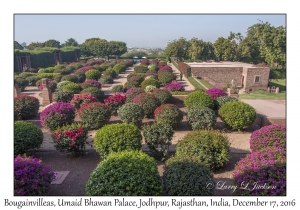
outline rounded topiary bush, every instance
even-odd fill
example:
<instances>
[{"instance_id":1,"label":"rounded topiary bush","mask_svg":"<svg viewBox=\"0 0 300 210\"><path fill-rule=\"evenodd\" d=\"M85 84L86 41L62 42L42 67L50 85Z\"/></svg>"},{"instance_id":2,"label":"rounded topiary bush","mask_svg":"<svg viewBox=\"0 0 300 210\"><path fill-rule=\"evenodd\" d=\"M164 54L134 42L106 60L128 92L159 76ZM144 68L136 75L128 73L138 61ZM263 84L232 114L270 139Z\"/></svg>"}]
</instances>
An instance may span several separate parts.
<instances>
[{"instance_id":1,"label":"rounded topiary bush","mask_svg":"<svg viewBox=\"0 0 300 210\"><path fill-rule=\"evenodd\" d=\"M142 89L145 89L148 85L152 85L158 88L160 87L160 82L158 80L154 79L146 79L148 80L144 80L141 84Z\"/></svg>"},{"instance_id":2,"label":"rounded topiary bush","mask_svg":"<svg viewBox=\"0 0 300 210\"><path fill-rule=\"evenodd\" d=\"M35 86L36 83L38 79L36 76L31 76L24 78L28 81L28 85L31 86Z\"/></svg>"},{"instance_id":3,"label":"rounded topiary bush","mask_svg":"<svg viewBox=\"0 0 300 210\"><path fill-rule=\"evenodd\" d=\"M58 84L60 82L62 77L64 76L62 75L57 75L53 77L53 80L57 82Z\"/></svg>"},{"instance_id":4,"label":"rounded topiary bush","mask_svg":"<svg viewBox=\"0 0 300 210\"><path fill-rule=\"evenodd\" d=\"M75 73L77 74L73 74L77 77L78 81L78 83L83 83L86 79L86 75L83 73Z\"/></svg>"},{"instance_id":5,"label":"rounded topiary bush","mask_svg":"<svg viewBox=\"0 0 300 210\"><path fill-rule=\"evenodd\" d=\"M215 186L214 178L212 172L205 166L198 161L192 158L182 157L175 156L166 161L166 165L164 169L165 169L162 177L163 185L163 192L168 196L210 196L214 195L214 187L208 187L208 182L214 186Z\"/></svg>"},{"instance_id":6,"label":"rounded topiary bush","mask_svg":"<svg viewBox=\"0 0 300 210\"><path fill-rule=\"evenodd\" d=\"M64 125L73 123L75 116L75 108L71 104L63 102L57 102L53 104L52 104L43 110L40 115L41 124L42 126L51 130L55 130L55 129Z\"/></svg>"},{"instance_id":7,"label":"rounded topiary bush","mask_svg":"<svg viewBox=\"0 0 300 210\"><path fill-rule=\"evenodd\" d=\"M79 93L82 94L88 94L88 93L92 95L98 99L98 101L99 101L103 102L104 98L104 92L100 89L96 87L89 87L85 89L84 89Z\"/></svg>"},{"instance_id":8,"label":"rounded topiary bush","mask_svg":"<svg viewBox=\"0 0 300 210\"><path fill-rule=\"evenodd\" d=\"M108 107L112 114L112 115L117 116L117 112L120 107L124 104L125 104L126 100L126 95L120 94L116 94L111 96L110 96L104 100L104 102Z\"/></svg>"},{"instance_id":9,"label":"rounded topiary bush","mask_svg":"<svg viewBox=\"0 0 300 210\"><path fill-rule=\"evenodd\" d=\"M158 123L171 125L173 129L177 129L180 125L180 124L183 119L183 114L182 112L176 105L172 104L164 104L155 109L154 113L155 119L155 121Z\"/></svg>"},{"instance_id":10,"label":"rounded topiary bush","mask_svg":"<svg viewBox=\"0 0 300 210\"><path fill-rule=\"evenodd\" d=\"M210 97L214 99L218 97L225 96L227 96L227 94L224 90L220 88L214 88L216 87L208 89L207 88L206 92Z\"/></svg>"},{"instance_id":11,"label":"rounded topiary bush","mask_svg":"<svg viewBox=\"0 0 300 210\"><path fill-rule=\"evenodd\" d=\"M185 106L189 108L195 106L200 106L207 107L211 109L215 108L214 107L214 101L209 95L202 91L198 90L198 91L191 92L191 93L187 95L187 96L184 100L184 102Z\"/></svg>"},{"instance_id":12,"label":"rounded topiary bush","mask_svg":"<svg viewBox=\"0 0 300 210\"><path fill-rule=\"evenodd\" d=\"M210 129L211 129L215 126L217 117L216 117L215 113L212 109L205 107L192 107L188 109L187 114L187 120L189 124L193 130Z\"/></svg>"},{"instance_id":13,"label":"rounded topiary bush","mask_svg":"<svg viewBox=\"0 0 300 210\"><path fill-rule=\"evenodd\" d=\"M124 85L124 89L127 90L129 90L131 88L135 88L139 87L139 84L135 82L126 82Z\"/></svg>"},{"instance_id":14,"label":"rounded topiary bush","mask_svg":"<svg viewBox=\"0 0 300 210\"><path fill-rule=\"evenodd\" d=\"M57 84L57 89L60 91L62 91L64 86L73 82L70 81L62 81Z\"/></svg>"},{"instance_id":15,"label":"rounded topiary bush","mask_svg":"<svg viewBox=\"0 0 300 210\"><path fill-rule=\"evenodd\" d=\"M77 111L82 105L95 102L98 102L98 99L94 96L91 94L87 93L85 94L81 94L74 96L70 102L71 106L72 104Z\"/></svg>"},{"instance_id":16,"label":"rounded topiary bush","mask_svg":"<svg viewBox=\"0 0 300 210\"><path fill-rule=\"evenodd\" d=\"M106 69L103 73L103 75L108 75L112 77L112 78L116 78L118 76L117 72L112 68L110 67Z\"/></svg>"},{"instance_id":17,"label":"rounded topiary bush","mask_svg":"<svg viewBox=\"0 0 300 210\"><path fill-rule=\"evenodd\" d=\"M137 73L134 72L130 73L127 77L127 81L130 81L132 77L138 77L138 80L142 82L146 76L146 74L144 73Z\"/></svg>"},{"instance_id":18,"label":"rounded topiary bush","mask_svg":"<svg viewBox=\"0 0 300 210\"><path fill-rule=\"evenodd\" d=\"M228 102L221 106L221 107L218 111L218 113L221 118L227 126L234 130L238 130L245 129L252 125L254 122L256 118L256 112L254 108L247 104L239 101L235 101L231 102Z\"/></svg>"},{"instance_id":19,"label":"rounded topiary bush","mask_svg":"<svg viewBox=\"0 0 300 210\"><path fill-rule=\"evenodd\" d=\"M143 108L144 112L146 117L151 118L149 117L153 117L154 113L154 111L160 104L159 100L152 95L148 93L142 93L138 95L133 99L133 103L137 104Z\"/></svg>"},{"instance_id":20,"label":"rounded topiary bush","mask_svg":"<svg viewBox=\"0 0 300 210\"><path fill-rule=\"evenodd\" d=\"M128 103L121 106L118 111L118 116L121 118L122 122L129 124L132 124L139 127L141 124L145 114L143 108L136 104L132 103Z\"/></svg>"},{"instance_id":21,"label":"rounded topiary bush","mask_svg":"<svg viewBox=\"0 0 300 210\"><path fill-rule=\"evenodd\" d=\"M153 72L157 72L158 70L158 66L156 64L152 64L148 66L148 69L152 71Z\"/></svg>"},{"instance_id":22,"label":"rounded topiary bush","mask_svg":"<svg viewBox=\"0 0 300 210\"><path fill-rule=\"evenodd\" d=\"M16 83L17 81L18 87L19 87L21 92L23 92L25 90L26 86L30 85L29 84L29 83L26 79L20 78L16 78Z\"/></svg>"},{"instance_id":23,"label":"rounded topiary bush","mask_svg":"<svg viewBox=\"0 0 300 210\"><path fill-rule=\"evenodd\" d=\"M143 64L136 66L134 67L134 71L137 73L146 73L148 70L148 66L146 65L141 65Z\"/></svg>"},{"instance_id":24,"label":"rounded topiary bush","mask_svg":"<svg viewBox=\"0 0 300 210\"><path fill-rule=\"evenodd\" d=\"M174 131L171 125L167 124L166 124L155 123L151 125L147 125L143 126L143 134L146 144L147 144L150 151L154 156L157 160L164 161L168 153L169 147L171 144Z\"/></svg>"},{"instance_id":25,"label":"rounded topiary bush","mask_svg":"<svg viewBox=\"0 0 300 210\"><path fill-rule=\"evenodd\" d=\"M225 96L222 96L215 98L215 102L217 110L219 110L222 105L228 102L234 101L238 101L238 99L233 97Z\"/></svg>"},{"instance_id":26,"label":"rounded topiary bush","mask_svg":"<svg viewBox=\"0 0 300 210\"><path fill-rule=\"evenodd\" d=\"M280 148L273 147L265 149L259 151L250 153L246 157L242 159L236 164L233 174L234 184L238 186L245 186L245 183L247 183L246 189L238 188L235 193L239 195L248 196L286 196L286 152Z\"/></svg>"},{"instance_id":27,"label":"rounded topiary bush","mask_svg":"<svg viewBox=\"0 0 300 210\"><path fill-rule=\"evenodd\" d=\"M148 93L153 91L157 89L158 88L152 85L148 85L147 87L146 85L145 92L147 92Z\"/></svg>"},{"instance_id":28,"label":"rounded topiary bush","mask_svg":"<svg viewBox=\"0 0 300 210\"><path fill-rule=\"evenodd\" d=\"M109 75L102 75L100 79L101 83L104 84L113 84L114 83L113 78Z\"/></svg>"},{"instance_id":29,"label":"rounded topiary bush","mask_svg":"<svg viewBox=\"0 0 300 210\"><path fill-rule=\"evenodd\" d=\"M176 149L176 156L185 156L198 159L202 164L206 166L212 170L215 170L224 166L229 160L229 154L230 144L228 138L220 133L219 131L209 130L203 130L199 131L193 131L188 133L182 140L178 142Z\"/></svg>"},{"instance_id":30,"label":"rounded topiary bush","mask_svg":"<svg viewBox=\"0 0 300 210\"><path fill-rule=\"evenodd\" d=\"M21 154L21 155L25 153L29 152L35 149L39 148L43 141L43 134L40 128L33 124L29 122L20 121L16 121L14 124L14 154L15 156Z\"/></svg>"},{"instance_id":31,"label":"rounded topiary bush","mask_svg":"<svg viewBox=\"0 0 300 210\"><path fill-rule=\"evenodd\" d=\"M183 91L185 90L183 85L175 80L174 80L169 84L167 84L164 88L164 89L172 92L179 91Z\"/></svg>"},{"instance_id":32,"label":"rounded topiary bush","mask_svg":"<svg viewBox=\"0 0 300 210\"><path fill-rule=\"evenodd\" d=\"M37 116L39 109L39 100L33 96L21 95L22 96L15 97L14 100L14 112L15 120L26 120L34 118L36 116Z\"/></svg>"},{"instance_id":33,"label":"rounded topiary bush","mask_svg":"<svg viewBox=\"0 0 300 210\"><path fill-rule=\"evenodd\" d=\"M109 122L111 115L111 113L107 106L107 105L104 104L99 102L92 102L94 103L89 103L82 106L81 107L78 111L78 114L81 120L81 121L89 130L98 129L102 127Z\"/></svg>"},{"instance_id":34,"label":"rounded topiary bush","mask_svg":"<svg viewBox=\"0 0 300 210\"><path fill-rule=\"evenodd\" d=\"M92 69L90 70L89 70L85 73L86 77L86 79L90 79L97 80L101 77L101 74L98 70Z\"/></svg>"},{"instance_id":35,"label":"rounded topiary bush","mask_svg":"<svg viewBox=\"0 0 300 210\"><path fill-rule=\"evenodd\" d=\"M114 153L110 154L104 161L100 162L96 169L93 170L86 184L86 194L89 196L158 196L162 194L162 190L161 181L159 174L157 170L157 165L154 159L141 151L121 151L123 152Z\"/></svg>"},{"instance_id":36,"label":"rounded topiary bush","mask_svg":"<svg viewBox=\"0 0 300 210\"><path fill-rule=\"evenodd\" d=\"M81 87L77 84L72 82L70 83L69 83L63 86L62 91L74 92L72 93L76 94L79 94L81 90Z\"/></svg>"},{"instance_id":37,"label":"rounded topiary bush","mask_svg":"<svg viewBox=\"0 0 300 210\"><path fill-rule=\"evenodd\" d=\"M172 74L174 73L168 72L162 72L158 74L158 79L163 86L164 86L170 83L174 80L176 80L176 75Z\"/></svg>"},{"instance_id":38,"label":"rounded topiary bush","mask_svg":"<svg viewBox=\"0 0 300 210\"><path fill-rule=\"evenodd\" d=\"M115 93L123 93L124 92L124 88L123 85L117 85L112 87L112 92Z\"/></svg>"},{"instance_id":39,"label":"rounded topiary bush","mask_svg":"<svg viewBox=\"0 0 300 210\"><path fill-rule=\"evenodd\" d=\"M81 89L85 89L89 87L95 87L99 89L101 89L102 85L101 83L96 80L94 80L90 79L92 80L87 80L85 81L81 84L79 85L83 88Z\"/></svg>"},{"instance_id":40,"label":"rounded topiary bush","mask_svg":"<svg viewBox=\"0 0 300 210\"><path fill-rule=\"evenodd\" d=\"M251 135L250 140L250 148L252 152L255 152L265 148L274 147L280 148L284 150L286 150L286 127L282 125L269 125L263 127L258 130L254 131Z\"/></svg>"},{"instance_id":41,"label":"rounded topiary bush","mask_svg":"<svg viewBox=\"0 0 300 210\"><path fill-rule=\"evenodd\" d=\"M144 80L144 78L138 75L137 75L130 77L131 78L127 81L130 83L136 86L139 86Z\"/></svg>"},{"instance_id":42,"label":"rounded topiary bush","mask_svg":"<svg viewBox=\"0 0 300 210\"><path fill-rule=\"evenodd\" d=\"M97 132L94 139L94 146L96 151L103 157L107 157L108 154L112 152L119 152L125 150L137 150L141 149L141 146L142 136L137 126L132 125L132 124L123 123L121 124L114 124L106 125L97 131Z\"/></svg>"},{"instance_id":43,"label":"rounded topiary bush","mask_svg":"<svg viewBox=\"0 0 300 210\"><path fill-rule=\"evenodd\" d=\"M69 81L74 83L78 83L78 78L74 75L66 75L62 77L60 81Z\"/></svg>"},{"instance_id":44,"label":"rounded topiary bush","mask_svg":"<svg viewBox=\"0 0 300 210\"><path fill-rule=\"evenodd\" d=\"M71 91L59 91L55 93L54 97L54 101L57 102L70 102L73 97L74 97L74 93Z\"/></svg>"},{"instance_id":45,"label":"rounded topiary bush","mask_svg":"<svg viewBox=\"0 0 300 210\"><path fill-rule=\"evenodd\" d=\"M153 91L152 94L153 95L159 100L161 105L164 104L170 103L172 99L172 95L169 91L161 89L157 89Z\"/></svg>"},{"instance_id":46,"label":"rounded topiary bush","mask_svg":"<svg viewBox=\"0 0 300 210\"><path fill-rule=\"evenodd\" d=\"M126 103L130 103L134 101L133 100L135 97L136 96L142 93L146 93L145 92L142 88L131 88L127 90L126 93Z\"/></svg>"},{"instance_id":47,"label":"rounded topiary bush","mask_svg":"<svg viewBox=\"0 0 300 210\"><path fill-rule=\"evenodd\" d=\"M60 72L61 75L68 75L72 73L73 71L73 70L69 68L64 68L66 69L61 69ZM54 73L60 73L55 71L58 71L56 70L55 70Z\"/></svg>"},{"instance_id":48,"label":"rounded topiary bush","mask_svg":"<svg viewBox=\"0 0 300 210\"><path fill-rule=\"evenodd\" d=\"M51 182L54 180L55 176L54 172L50 170L50 166L44 165L41 160L35 158L23 156L17 156L14 160L14 196L43 196L47 195L49 191L51 186Z\"/></svg>"}]
</instances>

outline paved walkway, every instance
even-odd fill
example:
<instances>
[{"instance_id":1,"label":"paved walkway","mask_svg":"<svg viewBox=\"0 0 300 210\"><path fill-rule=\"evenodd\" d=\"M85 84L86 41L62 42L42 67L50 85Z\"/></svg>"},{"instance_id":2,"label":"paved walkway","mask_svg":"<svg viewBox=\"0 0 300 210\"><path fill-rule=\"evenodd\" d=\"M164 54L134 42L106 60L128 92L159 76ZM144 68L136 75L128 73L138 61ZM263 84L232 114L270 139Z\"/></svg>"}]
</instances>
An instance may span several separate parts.
<instances>
[{"instance_id":1,"label":"paved walkway","mask_svg":"<svg viewBox=\"0 0 300 210\"><path fill-rule=\"evenodd\" d=\"M183 79L182 81L176 80L179 82L183 85L186 91L191 91L195 90L195 88L188 80L184 74L182 78ZM172 63L168 63L168 64L171 68L172 66L173 72L177 77L178 78L180 78L180 73L181 73Z\"/></svg>"}]
</instances>

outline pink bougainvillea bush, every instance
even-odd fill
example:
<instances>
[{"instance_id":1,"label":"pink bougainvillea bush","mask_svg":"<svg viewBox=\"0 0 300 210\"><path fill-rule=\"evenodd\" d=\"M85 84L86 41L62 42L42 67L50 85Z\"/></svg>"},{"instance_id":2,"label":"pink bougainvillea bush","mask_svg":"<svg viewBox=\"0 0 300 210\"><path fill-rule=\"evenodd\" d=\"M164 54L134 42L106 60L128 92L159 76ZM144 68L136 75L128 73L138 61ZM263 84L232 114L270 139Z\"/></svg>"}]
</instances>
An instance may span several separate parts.
<instances>
[{"instance_id":1,"label":"pink bougainvillea bush","mask_svg":"<svg viewBox=\"0 0 300 210\"><path fill-rule=\"evenodd\" d=\"M85 149L86 140L88 137L87 135L88 131L83 125L74 123L73 124L67 125L60 127L53 132L52 134L52 138L54 143L54 147L61 152L66 151L70 153L74 156L75 156L82 153L83 149Z\"/></svg>"},{"instance_id":2,"label":"pink bougainvillea bush","mask_svg":"<svg viewBox=\"0 0 300 210\"><path fill-rule=\"evenodd\" d=\"M104 100L104 102L108 107L111 112L111 114L117 116L117 112L120 107L124 104L125 104L126 100L126 95L122 94L116 94L112 96L111 96Z\"/></svg>"},{"instance_id":3,"label":"pink bougainvillea bush","mask_svg":"<svg viewBox=\"0 0 300 210\"><path fill-rule=\"evenodd\" d=\"M286 196L286 152L280 148L272 147L248 154L247 156L239 161L236 166L233 173L234 185L238 186L235 192L236 194L246 196L250 195L253 196Z\"/></svg>"},{"instance_id":4,"label":"pink bougainvillea bush","mask_svg":"<svg viewBox=\"0 0 300 210\"><path fill-rule=\"evenodd\" d=\"M52 104L43 110L40 115L41 124L42 126L51 130L54 130L59 127L67 124L71 124L74 120L75 116L75 108L71 104L63 102L57 102L53 104Z\"/></svg>"},{"instance_id":5,"label":"pink bougainvillea bush","mask_svg":"<svg viewBox=\"0 0 300 210\"><path fill-rule=\"evenodd\" d=\"M82 67L76 70L75 74L83 73L84 74L89 70L93 69L93 67L91 66L86 66Z\"/></svg>"},{"instance_id":6,"label":"pink bougainvillea bush","mask_svg":"<svg viewBox=\"0 0 300 210\"><path fill-rule=\"evenodd\" d=\"M51 186L51 182L53 181L55 177L54 172L50 170L50 166L44 165L41 160L35 158L23 156L17 156L14 160L14 196L42 196L47 195Z\"/></svg>"},{"instance_id":7,"label":"pink bougainvillea bush","mask_svg":"<svg viewBox=\"0 0 300 210\"><path fill-rule=\"evenodd\" d=\"M88 80L87 80L80 84L80 86L84 89L90 87L96 87L100 89L101 89L102 85L101 83L96 80L90 79Z\"/></svg>"},{"instance_id":8,"label":"pink bougainvillea bush","mask_svg":"<svg viewBox=\"0 0 300 210\"><path fill-rule=\"evenodd\" d=\"M77 111L82 105L94 102L98 102L98 99L94 96L91 94L78 94L80 95L75 95L70 102L75 108Z\"/></svg>"},{"instance_id":9,"label":"pink bougainvillea bush","mask_svg":"<svg viewBox=\"0 0 300 210\"><path fill-rule=\"evenodd\" d=\"M133 103L137 104L143 108L144 110L145 116L149 118L154 116L154 111L160 104L159 100L153 95L148 93L142 93L138 95L133 99Z\"/></svg>"},{"instance_id":10,"label":"pink bougainvillea bush","mask_svg":"<svg viewBox=\"0 0 300 210\"><path fill-rule=\"evenodd\" d=\"M179 91L183 91L185 90L183 85L175 80L174 80L169 84L168 84L163 88L166 90L171 91L169 92Z\"/></svg>"},{"instance_id":11,"label":"pink bougainvillea bush","mask_svg":"<svg viewBox=\"0 0 300 210\"><path fill-rule=\"evenodd\" d=\"M172 74L172 67L168 66L169 65L165 65L161 67L159 67L159 70L167 70L171 72Z\"/></svg>"},{"instance_id":12,"label":"pink bougainvillea bush","mask_svg":"<svg viewBox=\"0 0 300 210\"><path fill-rule=\"evenodd\" d=\"M206 92L210 97L214 99L221 96L227 96L227 94L223 89L219 88L211 88L207 90L206 91Z\"/></svg>"},{"instance_id":13,"label":"pink bougainvillea bush","mask_svg":"<svg viewBox=\"0 0 300 210\"><path fill-rule=\"evenodd\" d=\"M149 65L150 61L147 59L143 59L141 62L141 64Z\"/></svg>"},{"instance_id":14,"label":"pink bougainvillea bush","mask_svg":"<svg viewBox=\"0 0 300 210\"><path fill-rule=\"evenodd\" d=\"M14 98L14 120L26 120L34 118L36 116L37 116L39 108L39 101L36 97L24 95L21 95Z\"/></svg>"},{"instance_id":15,"label":"pink bougainvillea bush","mask_svg":"<svg viewBox=\"0 0 300 210\"><path fill-rule=\"evenodd\" d=\"M145 93L145 91L141 88L131 88L127 90L126 93L126 103L130 103L133 102L134 97L140 94L141 93Z\"/></svg>"},{"instance_id":16,"label":"pink bougainvillea bush","mask_svg":"<svg viewBox=\"0 0 300 210\"><path fill-rule=\"evenodd\" d=\"M278 147L283 149L286 150L286 127L282 125L267 125L269 126L265 126L260 129L253 132L250 138L250 148L252 152L255 152L265 148L272 147Z\"/></svg>"}]
</instances>

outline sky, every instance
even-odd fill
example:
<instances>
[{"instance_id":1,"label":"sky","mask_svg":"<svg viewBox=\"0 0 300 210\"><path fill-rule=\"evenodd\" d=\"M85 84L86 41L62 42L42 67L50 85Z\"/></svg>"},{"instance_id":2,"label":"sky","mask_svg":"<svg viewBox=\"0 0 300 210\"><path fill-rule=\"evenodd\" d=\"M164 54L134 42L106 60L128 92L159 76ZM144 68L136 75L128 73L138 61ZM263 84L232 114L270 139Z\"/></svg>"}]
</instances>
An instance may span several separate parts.
<instances>
[{"instance_id":1,"label":"sky","mask_svg":"<svg viewBox=\"0 0 300 210\"><path fill-rule=\"evenodd\" d=\"M19 42L20 44L24 42L28 45L32 42L43 42L52 39L58 40L62 44L69 38L74 38L79 44L83 43L86 39L98 37L109 41L113 40L126 42L127 47L166 47L168 42L183 37L188 40L194 37L200 39L214 43L220 37L228 37L231 31L235 33L239 32L246 37L247 28L261 21L268 22L275 27L282 26L286 27L286 15L282 13L280 14L266 14L262 15L250 14L209 14L190 14L189 13L176 15L166 14L162 15L154 14L150 15L140 14L112 14L108 15L100 14L33 14L14 14L14 40Z\"/></svg>"}]
</instances>

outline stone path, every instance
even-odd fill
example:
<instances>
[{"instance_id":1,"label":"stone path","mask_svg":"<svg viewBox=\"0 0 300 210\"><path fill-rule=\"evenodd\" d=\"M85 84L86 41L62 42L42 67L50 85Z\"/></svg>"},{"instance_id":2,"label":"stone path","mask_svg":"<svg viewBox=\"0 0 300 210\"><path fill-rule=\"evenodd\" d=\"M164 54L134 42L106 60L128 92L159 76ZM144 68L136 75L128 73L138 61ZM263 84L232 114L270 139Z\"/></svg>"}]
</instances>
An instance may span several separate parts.
<instances>
[{"instance_id":1,"label":"stone path","mask_svg":"<svg viewBox=\"0 0 300 210\"><path fill-rule=\"evenodd\" d=\"M179 82L183 85L186 91L191 91L195 90L195 88L188 80L184 74L182 78L183 79L182 81L176 80ZM173 71L173 73L178 77L176 78L180 78L180 73L181 73L172 63L168 63L168 65L172 67Z\"/></svg>"}]
</instances>

